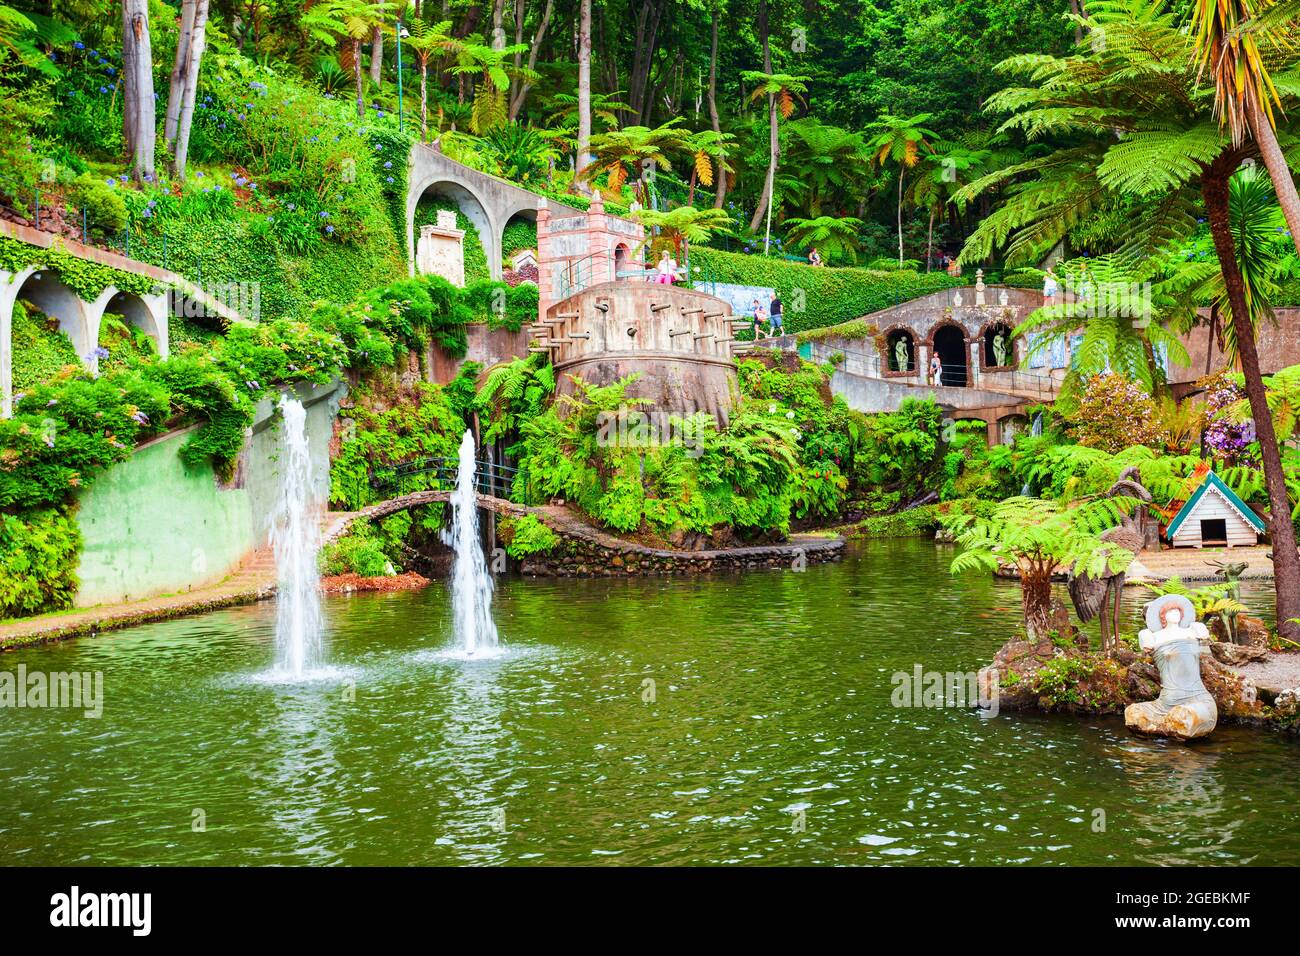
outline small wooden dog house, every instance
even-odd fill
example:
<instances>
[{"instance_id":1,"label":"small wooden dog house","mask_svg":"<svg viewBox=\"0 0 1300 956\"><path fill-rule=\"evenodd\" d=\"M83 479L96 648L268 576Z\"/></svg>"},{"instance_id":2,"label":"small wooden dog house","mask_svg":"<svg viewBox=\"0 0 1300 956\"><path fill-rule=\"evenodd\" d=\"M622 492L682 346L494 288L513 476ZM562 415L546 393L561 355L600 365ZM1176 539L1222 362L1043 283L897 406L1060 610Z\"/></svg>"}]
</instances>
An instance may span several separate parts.
<instances>
[{"instance_id":1,"label":"small wooden dog house","mask_svg":"<svg viewBox=\"0 0 1300 956\"><path fill-rule=\"evenodd\" d=\"M1264 521L1215 474L1211 471L1170 522L1166 530L1166 536L1172 547L1238 547L1255 545L1266 530Z\"/></svg>"}]
</instances>

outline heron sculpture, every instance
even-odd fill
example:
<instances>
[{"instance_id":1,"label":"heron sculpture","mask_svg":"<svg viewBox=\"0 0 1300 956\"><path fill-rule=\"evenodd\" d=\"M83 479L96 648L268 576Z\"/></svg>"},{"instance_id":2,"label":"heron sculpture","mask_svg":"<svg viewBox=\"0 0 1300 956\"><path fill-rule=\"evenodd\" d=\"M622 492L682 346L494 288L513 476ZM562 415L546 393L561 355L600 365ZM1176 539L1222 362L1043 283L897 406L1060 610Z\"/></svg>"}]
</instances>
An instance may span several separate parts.
<instances>
[{"instance_id":1,"label":"heron sculpture","mask_svg":"<svg viewBox=\"0 0 1300 956\"><path fill-rule=\"evenodd\" d=\"M1102 652L1112 657L1117 647L1126 572L1107 573L1095 578L1086 574L1070 574L1068 590L1079 618L1085 624L1098 616ZM1101 540L1137 555L1148 544L1144 526L1147 519L1145 507L1141 507L1123 518L1119 525L1102 533ZM1153 501L1152 495L1141 483L1138 468L1126 468L1102 497L1111 498L1125 496L1134 498L1146 505Z\"/></svg>"}]
</instances>

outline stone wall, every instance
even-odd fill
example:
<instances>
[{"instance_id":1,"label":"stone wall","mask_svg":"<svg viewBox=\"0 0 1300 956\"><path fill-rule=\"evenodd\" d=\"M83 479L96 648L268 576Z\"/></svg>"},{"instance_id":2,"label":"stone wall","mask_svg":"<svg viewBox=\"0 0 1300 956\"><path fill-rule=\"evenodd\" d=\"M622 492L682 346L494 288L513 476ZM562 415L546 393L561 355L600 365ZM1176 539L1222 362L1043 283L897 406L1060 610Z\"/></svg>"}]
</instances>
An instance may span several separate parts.
<instances>
[{"instance_id":1,"label":"stone wall","mask_svg":"<svg viewBox=\"0 0 1300 956\"><path fill-rule=\"evenodd\" d=\"M84 540L78 573L80 586L74 602L77 607L136 600L213 584L227 577L251 551L266 546L269 519L278 501L282 454L281 417L270 399L257 406L255 421L230 483L220 483L210 468L187 468L179 455L193 428L169 433L137 448L130 459L104 472L80 495L77 517ZM307 405L307 429L312 454L315 485L322 506L328 497L328 447L338 403L345 392L341 382L330 385L298 388L295 393Z\"/></svg>"},{"instance_id":2,"label":"stone wall","mask_svg":"<svg viewBox=\"0 0 1300 956\"><path fill-rule=\"evenodd\" d=\"M766 568L789 570L801 570L808 565L836 561L842 557L845 544L843 539L806 536L796 536L787 544L745 547L713 551L686 552L652 549L621 542L622 547L567 536L551 553L530 556L521 562L521 572L526 575L549 577L601 577L714 573L729 573Z\"/></svg>"}]
</instances>

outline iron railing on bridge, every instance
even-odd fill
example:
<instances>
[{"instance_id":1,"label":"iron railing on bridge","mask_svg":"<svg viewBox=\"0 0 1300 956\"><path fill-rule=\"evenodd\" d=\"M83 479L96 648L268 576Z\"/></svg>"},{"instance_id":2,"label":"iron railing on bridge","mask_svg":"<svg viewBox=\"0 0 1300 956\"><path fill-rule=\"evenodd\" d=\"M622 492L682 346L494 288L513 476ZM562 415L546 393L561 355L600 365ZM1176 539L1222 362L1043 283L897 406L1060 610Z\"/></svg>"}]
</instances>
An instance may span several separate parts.
<instances>
[{"instance_id":1,"label":"iron railing on bridge","mask_svg":"<svg viewBox=\"0 0 1300 956\"><path fill-rule=\"evenodd\" d=\"M356 489L363 493L355 496L354 500L372 503L422 491L453 490L456 486L459 469L459 459L450 457L432 456L370 470L365 477L365 487ZM479 460L475 464L475 491L480 494L509 500L520 469L502 464Z\"/></svg>"}]
</instances>

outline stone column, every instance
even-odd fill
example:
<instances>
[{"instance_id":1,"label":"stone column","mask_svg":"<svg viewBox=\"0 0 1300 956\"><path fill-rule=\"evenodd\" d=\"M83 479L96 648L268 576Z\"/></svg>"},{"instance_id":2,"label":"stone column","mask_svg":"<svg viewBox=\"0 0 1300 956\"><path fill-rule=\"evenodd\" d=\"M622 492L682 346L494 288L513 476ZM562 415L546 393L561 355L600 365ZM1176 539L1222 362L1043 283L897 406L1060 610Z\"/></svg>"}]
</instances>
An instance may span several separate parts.
<instances>
[{"instance_id":1,"label":"stone column","mask_svg":"<svg viewBox=\"0 0 1300 956\"><path fill-rule=\"evenodd\" d=\"M968 376L968 383L973 387L978 387L982 381L982 372L980 363L981 341L971 342L969 349L970 354L968 364L969 371Z\"/></svg>"},{"instance_id":2,"label":"stone column","mask_svg":"<svg viewBox=\"0 0 1300 956\"><path fill-rule=\"evenodd\" d=\"M591 285L613 280L613 255L601 193L596 192L588 210L586 218L586 229L588 240L588 251L591 258Z\"/></svg>"},{"instance_id":3,"label":"stone column","mask_svg":"<svg viewBox=\"0 0 1300 956\"><path fill-rule=\"evenodd\" d=\"M930 358L928 345L923 342L917 344L917 363L918 371L921 376L921 381L929 385L938 383L931 383L930 378L929 364Z\"/></svg>"},{"instance_id":4,"label":"stone column","mask_svg":"<svg viewBox=\"0 0 1300 956\"><path fill-rule=\"evenodd\" d=\"M554 301L554 277L552 271L554 267L549 232L549 221L551 217L546 198L538 199L538 206L536 219L537 235L538 298L539 319L545 316L549 307Z\"/></svg>"}]
</instances>

